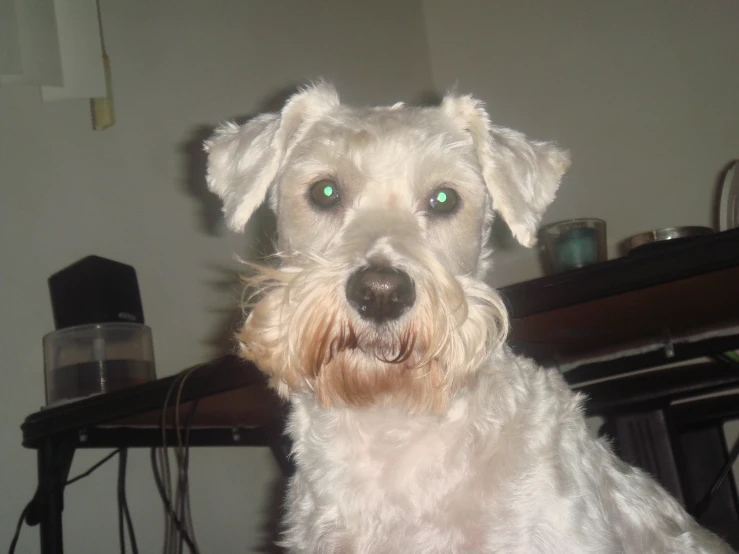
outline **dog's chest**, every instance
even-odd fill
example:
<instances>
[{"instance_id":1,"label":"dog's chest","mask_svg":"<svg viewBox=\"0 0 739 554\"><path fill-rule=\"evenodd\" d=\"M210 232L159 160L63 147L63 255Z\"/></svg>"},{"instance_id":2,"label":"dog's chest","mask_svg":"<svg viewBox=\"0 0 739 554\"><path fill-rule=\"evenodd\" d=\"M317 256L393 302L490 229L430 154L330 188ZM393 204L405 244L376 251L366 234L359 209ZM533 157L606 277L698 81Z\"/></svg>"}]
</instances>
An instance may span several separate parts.
<instances>
[{"instance_id":1,"label":"dog's chest","mask_svg":"<svg viewBox=\"0 0 739 554\"><path fill-rule=\"evenodd\" d=\"M349 552L425 551L432 552L531 552L529 540L547 544L564 533L561 529L569 527L573 514L556 499L557 472L551 464L553 457L542 455L541 446L525 445L533 424L527 416L502 427L491 410L481 410L465 402L442 417L411 417L386 409L359 412L321 409L308 398L295 401L290 431L295 443L295 457L298 468L288 503L292 522L307 535L319 533L318 542L334 538L341 544L350 544ZM538 436L536 444L547 441ZM375 544L382 537L383 545Z\"/></svg>"},{"instance_id":2,"label":"dog's chest","mask_svg":"<svg viewBox=\"0 0 739 554\"><path fill-rule=\"evenodd\" d=\"M429 506L436 504L445 496L447 502L453 502L453 493L467 477L469 453L475 440L464 420L454 421L447 417L442 421L436 416L415 417L388 409L326 411L297 405L292 426L299 470L303 469L314 487L317 500L324 500L332 505L341 504L341 497L349 494L361 496L363 512L373 504L386 510L389 504L406 511L421 513Z\"/></svg>"},{"instance_id":3,"label":"dog's chest","mask_svg":"<svg viewBox=\"0 0 739 554\"><path fill-rule=\"evenodd\" d=\"M442 552L482 551L481 544L485 541L488 516L496 503L492 491L497 488L497 473L479 465L481 444L471 423L466 417L409 417L386 410L368 411L363 413L316 411L298 403L291 422L298 472L293 482L289 505L295 519L309 535L322 528L326 533L320 540L345 536L353 546L348 551L365 551L357 546L367 540L374 545L366 551L392 551L413 546L429 552L428 542L446 544ZM383 546L377 545L378 536L382 536Z\"/></svg>"}]
</instances>

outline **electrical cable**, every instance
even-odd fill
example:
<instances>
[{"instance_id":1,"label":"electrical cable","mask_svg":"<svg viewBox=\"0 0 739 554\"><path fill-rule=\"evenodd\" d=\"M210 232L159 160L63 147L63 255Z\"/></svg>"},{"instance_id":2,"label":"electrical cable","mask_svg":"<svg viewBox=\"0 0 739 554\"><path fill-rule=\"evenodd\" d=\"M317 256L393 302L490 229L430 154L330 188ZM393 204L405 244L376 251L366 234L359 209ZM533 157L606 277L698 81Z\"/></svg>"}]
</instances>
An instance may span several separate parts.
<instances>
[{"instance_id":1,"label":"electrical cable","mask_svg":"<svg viewBox=\"0 0 739 554\"><path fill-rule=\"evenodd\" d=\"M176 458L178 465L178 479L175 505L178 512L178 516L194 545L196 554L199 550L194 534L191 511L187 509L190 505L189 496L189 478L188 474L189 464L189 432L197 405L195 401L188 415L188 419L185 440L183 441L180 419L180 409L183 390L187 380L201 365L186 370L179 384L175 405L175 425L177 441ZM182 554L182 537L180 537L177 553Z\"/></svg>"},{"instance_id":2,"label":"electrical cable","mask_svg":"<svg viewBox=\"0 0 739 554\"><path fill-rule=\"evenodd\" d=\"M15 532L9 547L9 554L14 554L20 535L21 530L25 519L33 504L34 500L30 500L26 505L22 512L16 526Z\"/></svg>"},{"instance_id":3,"label":"electrical cable","mask_svg":"<svg viewBox=\"0 0 739 554\"><path fill-rule=\"evenodd\" d=\"M165 493L165 487L159 472L157 447L153 447L151 450L151 462L153 474L157 489L164 504L165 510L179 531L185 542L191 550L191 551L196 552L195 546L189 536L181 521L174 516L171 504Z\"/></svg>"},{"instance_id":4,"label":"electrical cable","mask_svg":"<svg viewBox=\"0 0 739 554\"><path fill-rule=\"evenodd\" d=\"M172 551L171 543L173 542L175 533L173 525L177 515L173 512L171 504L171 483L169 459L166 431L167 431L167 412L169 408L169 400L173 392L183 377L183 373L179 373L175 378L166 393L162 410L161 426L162 446L159 452L159 457L161 465L161 480L163 484L163 500L165 500L165 521L164 544L163 550L165 554L170 554Z\"/></svg>"},{"instance_id":5,"label":"electrical cable","mask_svg":"<svg viewBox=\"0 0 739 554\"><path fill-rule=\"evenodd\" d=\"M88 476L116 455L120 453L122 449L119 448L113 451L99 461L84 472L67 481L64 486L70 485Z\"/></svg>"},{"instance_id":6,"label":"electrical cable","mask_svg":"<svg viewBox=\"0 0 739 554\"><path fill-rule=\"evenodd\" d=\"M731 471L735 462L739 459L739 439L737 439L728 457L727 461L717 475L707 494L697 503L693 513L694 518L697 520L706 512L719 489Z\"/></svg>"},{"instance_id":7,"label":"electrical cable","mask_svg":"<svg viewBox=\"0 0 739 554\"><path fill-rule=\"evenodd\" d=\"M121 553L125 554L125 545L123 529L124 521L127 530L130 542L132 554L138 554L138 549L131 517L127 501L126 492L126 486L127 464L128 453L127 449L121 449L119 459L118 483L117 488L119 515L119 534L121 545Z\"/></svg>"},{"instance_id":8,"label":"electrical cable","mask_svg":"<svg viewBox=\"0 0 739 554\"><path fill-rule=\"evenodd\" d=\"M156 448L151 448L151 460L155 481L167 515L165 534L165 553L175 552L174 547L177 542L177 551L182 553L184 542L193 554L199 554L199 549L195 541L189 487L189 449L190 433L199 400L193 401L185 423L184 432L180 421L180 410L183 391L185 383L194 372L206 364L200 364L182 372L173 381L166 395L162 412L162 446L159 453L159 459L162 470L160 474ZM119 516L119 538L121 553L126 553L125 536L127 529L132 554L139 554L125 491L125 482L127 463L127 450L122 447L113 451L82 473L66 481L65 486L70 485L88 476L116 455L119 455L118 483L117 488ZM167 412L170 406L170 400L176 388L177 392L174 407L174 414L177 445L175 452L177 463L177 478L176 497L172 499L172 473L170 465L167 440ZM36 502L36 495L23 509L10 545L9 554L14 554L24 521Z\"/></svg>"},{"instance_id":9,"label":"electrical cable","mask_svg":"<svg viewBox=\"0 0 739 554\"><path fill-rule=\"evenodd\" d=\"M180 383L175 405L175 423L178 445L177 456L179 469L178 473L177 504L180 520L184 522L190 537L198 550L192 519L189 490L189 440L190 432L199 400L194 401L189 411L185 426L185 437L183 442L180 421L180 410L182 394L186 380L201 366L196 366L189 370ZM180 539L178 553L182 554L182 541Z\"/></svg>"},{"instance_id":10,"label":"electrical cable","mask_svg":"<svg viewBox=\"0 0 739 554\"><path fill-rule=\"evenodd\" d=\"M158 453L152 449L152 466L157 487L165 507L165 527L164 554L171 554L183 551L184 543L195 554L200 552L195 540L189 493L189 441L190 431L198 401L193 401L185 426L185 436L183 441L180 411L185 383L194 372L206 364L201 364L181 372L172 382L167 392L162 409L161 428L162 446ZM174 428L177 444L175 448L175 457L177 465L176 484L173 497L172 482L173 473L170 463L167 435L167 415L170 408L170 400L176 389L174 405Z\"/></svg>"},{"instance_id":11,"label":"electrical cable","mask_svg":"<svg viewBox=\"0 0 739 554\"><path fill-rule=\"evenodd\" d=\"M14 554L23 524L28 514L37 500L38 491L31 500L26 505L20 515L8 552L10 554ZM122 449L116 449L97 462L92 466L82 473L66 481L64 485L65 487L74 483L88 476L115 456L120 453Z\"/></svg>"},{"instance_id":12,"label":"electrical cable","mask_svg":"<svg viewBox=\"0 0 739 554\"><path fill-rule=\"evenodd\" d=\"M192 520L192 516L189 485L189 444L190 432L196 411L199 403L199 398L192 402L185 426L184 450L181 454L182 462L180 476L180 483L182 494L181 499L179 504L181 517L184 522L190 536L197 549L197 542L194 531L194 526ZM178 554L183 554L184 540L180 536ZM179 396L178 394L177 409L179 411Z\"/></svg>"}]
</instances>

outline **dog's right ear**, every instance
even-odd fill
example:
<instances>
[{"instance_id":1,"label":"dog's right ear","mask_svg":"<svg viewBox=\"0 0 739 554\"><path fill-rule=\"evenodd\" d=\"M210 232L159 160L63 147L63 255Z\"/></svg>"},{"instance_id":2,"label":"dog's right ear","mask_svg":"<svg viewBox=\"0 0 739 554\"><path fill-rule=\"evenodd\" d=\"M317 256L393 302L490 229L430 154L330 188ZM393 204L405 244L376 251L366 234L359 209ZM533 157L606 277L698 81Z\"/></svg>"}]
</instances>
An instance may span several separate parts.
<instances>
[{"instance_id":1,"label":"dog's right ear","mask_svg":"<svg viewBox=\"0 0 739 554\"><path fill-rule=\"evenodd\" d=\"M305 135L311 124L328 112L339 105L338 95L332 86L321 83L302 90L290 98L281 112L261 115L240 126L231 122L220 126L204 146L208 155L207 170L207 181L209 189L220 197L224 203L223 209L228 226L235 231L242 231L252 214L266 198L269 190L286 157Z\"/></svg>"}]
</instances>

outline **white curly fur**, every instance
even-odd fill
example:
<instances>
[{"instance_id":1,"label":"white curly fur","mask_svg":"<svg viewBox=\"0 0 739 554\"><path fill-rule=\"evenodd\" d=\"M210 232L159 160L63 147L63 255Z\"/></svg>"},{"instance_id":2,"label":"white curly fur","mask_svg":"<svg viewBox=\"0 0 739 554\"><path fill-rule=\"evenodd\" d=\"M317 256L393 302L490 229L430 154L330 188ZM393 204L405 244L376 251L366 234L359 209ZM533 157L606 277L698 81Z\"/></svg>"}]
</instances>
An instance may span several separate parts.
<instances>
[{"instance_id":1,"label":"white curly fur","mask_svg":"<svg viewBox=\"0 0 739 554\"><path fill-rule=\"evenodd\" d=\"M505 345L508 319L501 297L481 281L492 260L488 240L494 212L501 215L521 243L531 246L539 222L569 164L569 156L553 144L530 141L517 132L492 125L481 103L470 97L448 96L439 107L351 108L341 105L333 88L321 83L296 95L279 114L262 115L241 128L227 123L208 143L210 188L224 198L224 210L231 226L239 230L266 197L277 214L281 266L264 270L252 281L261 292L240 336L241 352L270 376L271 385L293 404L287 431L293 440L297 472L290 482L283 543L293 553L593 553L606 554L729 553L729 547L699 526L651 477L620 462L606 443L587 432L579 397L568 389L560 374L513 355ZM346 299L347 280L355 271L370 264L382 264L407 272L415 286L415 304L398 319L380 325L361 317ZM462 199L456 212L446 217L428 213L428 196L441 185L454 188ZM310 185L326 178L339 188L342 202L330 210L317 210L309 200Z\"/></svg>"}]
</instances>

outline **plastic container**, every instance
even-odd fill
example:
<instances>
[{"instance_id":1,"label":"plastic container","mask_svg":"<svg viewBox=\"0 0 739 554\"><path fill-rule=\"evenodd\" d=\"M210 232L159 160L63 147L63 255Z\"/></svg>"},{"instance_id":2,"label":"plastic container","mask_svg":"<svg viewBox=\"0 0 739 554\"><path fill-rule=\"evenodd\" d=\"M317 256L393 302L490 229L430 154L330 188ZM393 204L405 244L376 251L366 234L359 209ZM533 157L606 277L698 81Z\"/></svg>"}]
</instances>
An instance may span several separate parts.
<instances>
[{"instance_id":1,"label":"plastic container","mask_svg":"<svg viewBox=\"0 0 739 554\"><path fill-rule=\"evenodd\" d=\"M46 403L50 406L156 380L151 329L143 324L117 322L70 327L47 334L43 339L45 369Z\"/></svg>"}]
</instances>

